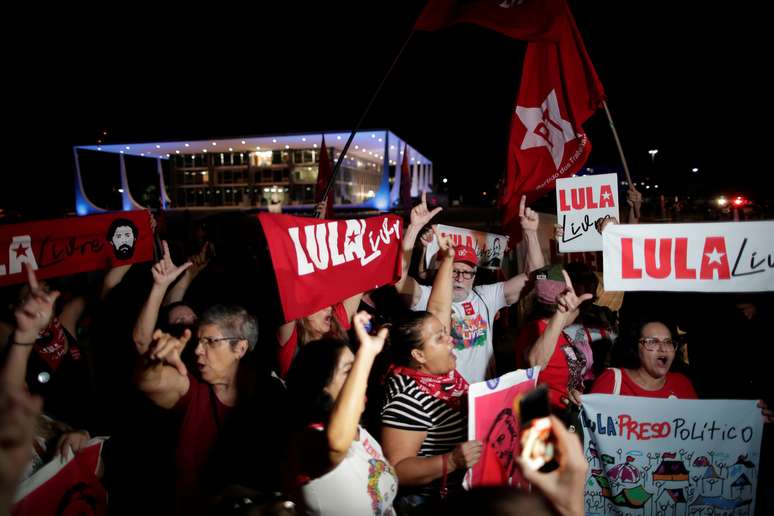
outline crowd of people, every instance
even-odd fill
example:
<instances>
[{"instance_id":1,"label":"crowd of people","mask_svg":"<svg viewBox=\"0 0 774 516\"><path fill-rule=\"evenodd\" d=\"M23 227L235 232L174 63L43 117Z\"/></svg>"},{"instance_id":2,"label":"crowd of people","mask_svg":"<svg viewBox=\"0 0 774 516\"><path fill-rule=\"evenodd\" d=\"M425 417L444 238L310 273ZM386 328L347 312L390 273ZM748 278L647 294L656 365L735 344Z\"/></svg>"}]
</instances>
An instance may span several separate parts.
<instances>
[{"instance_id":1,"label":"crowd of people","mask_svg":"<svg viewBox=\"0 0 774 516\"><path fill-rule=\"evenodd\" d=\"M475 250L436 233L432 225L441 209L429 210L423 197L406 222L402 243L403 274L395 284L360 293L296 320L284 321L262 235L253 221L221 217L178 231L162 217L155 229L161 260L44 282L28 264L24 286L5 289L0 327L0 513L10 509L18 485L52 460L79 452L95 436L109 436L102 449L104 471L99 475L108 495L111 514L315 514L330 515L401 514L584 514L583 490L588 466L581 449L582 429L580 413L584 393L690 399L723 397L757 399L766 423L774 420L769 406L774 390L766 375L765 323L768 298L718 296L701 299L680 295L656 300L651 294L627 293L620 310L598 305L599 278L583 264L546 264L538 239L539 215L521 201L520 224L527 250L523 272L490 283L483 280ZM538 383L547 385L559 469L548 472L533 470L516 457L524 478L536 488L530 494L506 488L462 489L463 474L482 457L482 442L468 439L468 386L503 374L515 368L541 367ZM494 352L499 319L516 330L509 357ZM771 477L771 429L764 437L761 486ZM416 267L417 258L434 238L439 248L432 268ZM520 302L529 308L526 320L517 322L505 309ZM642 198L631 190L628 200L633 208ZM719 387L713 375L723 370L725 383Z\"/></svg>"}]
</instances>

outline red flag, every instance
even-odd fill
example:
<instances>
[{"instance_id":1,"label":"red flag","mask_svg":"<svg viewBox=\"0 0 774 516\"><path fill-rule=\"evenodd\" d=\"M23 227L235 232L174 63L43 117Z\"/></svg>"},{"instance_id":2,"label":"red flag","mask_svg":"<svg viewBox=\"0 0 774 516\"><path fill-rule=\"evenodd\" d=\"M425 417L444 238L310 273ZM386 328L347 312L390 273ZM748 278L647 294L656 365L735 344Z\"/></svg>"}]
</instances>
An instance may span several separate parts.
<instances>
[{"instance_id":1,"label":"red flag","mask_svg":"<svg viewBox=\"0 0 774 516\"><path fill-rule=\"evenodd\" d=\"M318 175L315 194L315 203L320 203L325 192L326 187L332 176L332 168L325 142L323 134L321 145L318 169ZM318 218L328 218L333 216L334 195L332 187L328 194L324 213L318 214Z\"/></svg>"},{"instance_id":2,"label":"red flag","mask_svg":"<svg viewBox=\"0 0 774 516\"><path fill-rule=\"evenodd\" d=\"M604 90L588 56L569 9L565 6L560 14L564 28L558 42L530 42L525 55L521 83L511 126L507 175L501 199L505 207L503 225L513 230L518 214L518 206L522 194L526 194L528 204L553 189L556 179L574 174L583 166L591 150L591 145L581 125L590 117L605 98Z\"/></svg>"},{"instance_id":3,"label":"red flag","mask_svg":"<svg viewBox=\"0 0 774 516\"><path fill-rule=\"evenodd\" d=\"M409 165L409 155L406 143L404 145L403 157L401 167L400 199L401 206L403 207L405 214L408 217L412 207L411 198L411 181Z\"/></svg>"},{"instance_id":4,"label":"red flag","mask_svg":"<svg viewBox=\"0 0 774 516\"><path fill-rule=\"evenodd\" d=\"M521 82L512 120L506 181L501 190L500 203L504 208L504 228L518 241L518 207L522 193L530 203L552 189L557 178L572 175L584 165L592 147L581 126L605 99L604 90L589 58L565 0L477 0L466 2L446 0L431 0L414 27L424 30L436 30L455 23L475 23L513 38L529 41L523 65Z\"/></svg>"},{"instance_id":5,"label":"red flag","mask_svg":"<svg viewBox=\"0 0 774 516\"><path fill-rule=\"evenodd\" d=\"M55 514L67 515L72 514L107 515L107 493L98 476L102 468L101 453L104 437L89 443L76 454L65 462L55 458L21 484L17 490L15 502L10 512L13 516Z\"/></svg>"},{"instance_id":6,"label":"red flag","mask_svg":"<svg viewBox=\"0 0 774 516\"><path fill-rule=\"evenodd\" d=\"M392 214L362 219L340 220L329 221L275 214L261 213L258 217L267 239L286 321L294 320L341 301L356 294L397 281L401 274L401 252L402 222L400 217Z\"/></svg>"},{"instance_id":7,"label":"red flag","mask_svg":"<svg viewBox=\"0 0 774 516\"><path fill-rule=\"evenodd\" d=\"M526 40L558 40L561 24L556 15L564 5L564 0L479 0L471 1L449 0L429 0L425 8L420 15L415 25L416 30L435 31L459 23L472 23L499 32L513 39Z\"/></svg>"},{"instance_id":8,"label":"red flag","mask_svg":"<svg viewBox=\"0 0 774 516\"><path fill-rule=\"evenodd\" d=\"M26 278L22 263L29 263L36 272L37 278L42 279L69 275L153 259L153 233L151 229L149 212L142 210L62 219L5 225L0 226L0 249L8 251L2 254L7 259L0 258L0 286L25 282Z\"/></svg>"}]
</instances>

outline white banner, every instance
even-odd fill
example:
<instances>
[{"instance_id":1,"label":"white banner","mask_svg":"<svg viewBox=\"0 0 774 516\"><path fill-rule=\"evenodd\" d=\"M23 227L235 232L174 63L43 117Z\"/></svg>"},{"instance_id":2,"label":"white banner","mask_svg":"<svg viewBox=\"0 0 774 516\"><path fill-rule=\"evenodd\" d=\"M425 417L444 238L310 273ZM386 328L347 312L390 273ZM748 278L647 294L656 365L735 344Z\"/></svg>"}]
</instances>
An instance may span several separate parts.
<instances>
[{"instance_id":1,"label":"white banner","mask_svg":"<svg viewBox=\"0 0 774 516\"><path fill-rule=\"evenodd\" d=\"M574 177L557 179L556 184L557 216L558 222L563 228L563 235L559 240L559 250L563 253L583 251L596 251L602 249L602 237L594 226L597 219L612 218L619 220L619 205L617 181L617 174L601 174L597 175Z\"/></svg>"},{"instance_id":2,"label":"white banner","mask_svg":"<svg viewBox=\"0 0 774 516\"><path fill-rule=\"evenodd\" d=\"M498 269L502 266L504 254L508 246L509 237L497 234L438 224L436 227L439 233L443 235L451 235L453 243L455 247L462 245L471 247L475 250L479 260L478 266L482 268L494 269ZM432 259L437 253L439 248L436 239L432 239L434 240L428 245L426 253L426 266L429 267Z\"/></svg>"},{"instance_id":3,"label":"white banner","mask_svg":"<svg viewBox=\"0 0 774 516\"><path fill-rule=\"evenodd\" d=\"M697 223L691 224L610 224L604 229L603 242L604 283L606 290L619 291L645 290L654 291L749 292L774 290L774 220L749 222Z\"/></svg>"},{"instance_id":4,"label":"white banner","mask_svg":"<svg viewBox=\"0 0 774 516\"><path fill-rule=\"evenodd\" d=\"M755 401L729 400L683 400L604 395L583 395L584 454L590 466L585 489L586 515L615 514L644 516L700 514L754 514L755 495L758 478L763 418Z\"/></svg>"}]
</instances>

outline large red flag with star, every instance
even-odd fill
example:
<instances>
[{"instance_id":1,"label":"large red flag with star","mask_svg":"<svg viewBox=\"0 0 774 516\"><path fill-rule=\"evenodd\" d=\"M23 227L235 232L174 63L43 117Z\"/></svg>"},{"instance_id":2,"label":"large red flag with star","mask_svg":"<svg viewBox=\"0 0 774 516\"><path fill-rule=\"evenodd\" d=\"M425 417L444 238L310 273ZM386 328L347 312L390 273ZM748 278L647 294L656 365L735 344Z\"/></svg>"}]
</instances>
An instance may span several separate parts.
<instances>
[{"instance_id":1,"label":"large red flag with star","mask_svg":"<svg viewBox=\"0 0 774 516\"><path fill-rule=\"evenodd\" d=\"M522 193L531 202L552 189L557 178L572 175L584 165L592 147L581 126L604 100L604 90L585 49L580 35L565 0L430 0L414 27L420 30L436 30L457 23L473 23L501 33L511 38L529 41L523 65L521 82L512 119L506 180L501 192L500 203L504 208L504 225L508 233L515 234L518 227L518 207Z\"/></svg>"},{"instance_id":2,"label":"large red flag with star","mask_svg":"<svg viewBox=\"0 0 774 516\"><path fill-rule=\"evenodd\" d=\"M517 220L519 200L522 194L526 194L528 203L553 189L556 179L574 174L583 166L591 150L591 143L581 126L600 105L605 96L603 87L589 58L571 14L565 4L559 14L563 29L558 41L534 41L529 43L525 56L520 87L512 119L506 181L502 192L501 203L505 207L503 224L510 229Z\"/></svg>"}]
</instances>

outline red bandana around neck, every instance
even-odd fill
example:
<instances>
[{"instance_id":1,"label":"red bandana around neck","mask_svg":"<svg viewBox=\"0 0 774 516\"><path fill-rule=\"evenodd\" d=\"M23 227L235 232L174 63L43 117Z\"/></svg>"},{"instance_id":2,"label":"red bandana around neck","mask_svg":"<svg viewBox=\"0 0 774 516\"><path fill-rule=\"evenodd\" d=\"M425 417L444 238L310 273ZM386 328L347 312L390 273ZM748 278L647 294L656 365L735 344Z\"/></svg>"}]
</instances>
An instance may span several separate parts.
<instances>
[{"instance_id":1,"label":"red bandana around neck","mask_svg":"<svg viewBox=\"0 0 774 516\"><path fill-rule=\"evenodd\" d=\"M422 391L442 401L455 410L460 410L462 398L468 393L468 383L456 369L451 371L445 375L438 375L422 372L412 368L400 366L395 366L392 371L393 375L404 375L413 379Z\"/></svg>"},{"instance_id":2,"label":"red bandana around neck","mask_svg":"<svg viewBox=\"0 0 774 516\"><path fill-rule=\"evenodd\" d=\"M68 349L67 344L67 339L64 328L57 318L54 316L48 326L40 335L35 345L35 350L40 357L47 363L52 370L57 370L61 362Z\"/></svg>"}]
</instances>

